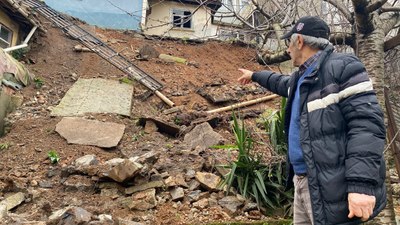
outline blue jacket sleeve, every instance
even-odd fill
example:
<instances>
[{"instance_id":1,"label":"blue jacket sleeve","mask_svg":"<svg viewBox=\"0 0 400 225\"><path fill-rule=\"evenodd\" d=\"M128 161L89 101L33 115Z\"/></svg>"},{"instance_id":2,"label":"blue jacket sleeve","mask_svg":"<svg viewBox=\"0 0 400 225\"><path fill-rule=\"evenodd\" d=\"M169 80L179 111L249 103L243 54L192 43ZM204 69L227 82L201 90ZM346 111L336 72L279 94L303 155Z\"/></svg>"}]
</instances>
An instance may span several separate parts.
<instances>
[{"instance_id":1,"label":"blue jacket sleeve","mask_svg":"<svg viewBox=\"0 0 400 225\"><path fill-rule=\"evenodd\" d=\"M274 93L284 97L288 97L288 92L290 76L279 74L272 71L259 71L261 72L257 72L253 73L252 77L252 81L256 82L270 91Z\"/></svg>"}]
</instances>

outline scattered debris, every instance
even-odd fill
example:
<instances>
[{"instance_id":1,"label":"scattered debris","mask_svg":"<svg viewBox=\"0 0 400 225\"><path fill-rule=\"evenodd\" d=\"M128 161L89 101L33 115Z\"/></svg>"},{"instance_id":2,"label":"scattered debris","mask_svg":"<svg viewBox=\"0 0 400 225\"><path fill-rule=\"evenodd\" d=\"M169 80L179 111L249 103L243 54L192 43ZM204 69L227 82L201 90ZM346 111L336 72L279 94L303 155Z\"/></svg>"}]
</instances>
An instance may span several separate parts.
<instances>
[{"instance_id":1,"label":"scattered debris","mask_svg":"<svg viewBox=\"0 0 400 225\"><path fill-rule=\"evenodd\" d=\"M117 146L122 137L125 129L125 125L107 122L102 122L93 120L81 119L83 118L64 117L56 126L56 131L62 136L67 139L68 143L87 145L99 146L100 147L109 148Z\"/></svg>"},{"instance_id":2,"label":"scattered debris","mask_svg":"<svg viewBox=\"0 0 400 225\"><path fill-rule=\"evenodd\" d=\"M162 121L162 120L154 118L143 117L139 119L139 125L144 126L146 125L147 121L152 121L157 127L160 132L166 133L174 137L176 137L180 132L180 127L177 126L177 125Z\"/></svg>"},{"instance_id":3,"label":"scattered debris","mask_svg":"<svg viewBox=\"0 0 400 225\"><path fill-rule=\"evenodd\" d=\"M3 205L5 205L8 211L16 207L22 203L25 199L25 194L21 192L19 192L7 197L6 198L6 199L0 202L0 206Z\"/></svg>"},{"instance_id":4,"label":"scattered debris","mask_svg":"<svg viewBox=\"0 0 400 225\"><path fill-rule=\"evenodd\" d=\"M88 48L81 45L75 45L73 49L75 52L90 52L92 51Z\"/></svg>"},{"instance_id":5,"label":"scattered debris","mask_svg":"<svg viewBox=\"0 0 400 225\"><path fill-rule=\"evenodd\" d=\"M138 59L143 60L148 60L154 58L158 58L160 54L155 48L147 44L143 46L139 49L139 54Z\"/></svg>"},{"instance_id":6,"label":"scattered debris","mask_svg":"<svg viewBox=\"0 0 400 225\"><path fill-rule=\"evenodd\" d=\"M187 64L187 60L183 58L173 56L164 54L160 54L158 57L163 60L167 62L174 62L178 63Z\"/></svg>"},{"instance_id":7,"label":"scattered debris","mask_svg":"<svg viewBox=\"0 0 400 225\"><path fill-rule=\"evenodd\" d=\"M218 201L218 204L229 210L232 213L237 213L235 212L239 209L237 208L241 206L244 204L244 201L237 198L238 197L232 196L226 196Z\"/></svg>"},{"instance_id":8,"label":"scattered debris","mask_svg":"<svg viewBox=\"0 0 400 225\"><path fill-rule=\"evenodd\" d=\"M196 180L200 182L201 186L205 188L210 191L214 191L218 190L218 187L221 181L221 178L218 176L214 174L205 172L197 172L195 176Z\"/></svg>"},{"instance_id":9,"label":"scattered debris","mask_svg":"<svg viewBox=\"0 0 400 225\"><path fill-rule=\"evenodd\" d=\"M192 149L196 148L198 145L203 150L207 148L212 146L221 144L225 141L223 137L212 129L212 127L206 122L199 125L198 125L191 131L184 136L184 143L188 144Z\"/></svg>"}]
</instances>

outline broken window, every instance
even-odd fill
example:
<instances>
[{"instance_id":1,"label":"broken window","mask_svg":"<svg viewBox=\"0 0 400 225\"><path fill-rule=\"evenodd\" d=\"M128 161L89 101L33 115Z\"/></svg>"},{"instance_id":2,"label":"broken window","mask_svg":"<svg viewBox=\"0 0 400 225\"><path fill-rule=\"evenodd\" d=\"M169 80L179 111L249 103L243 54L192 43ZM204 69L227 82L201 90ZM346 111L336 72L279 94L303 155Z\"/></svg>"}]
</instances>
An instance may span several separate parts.
<instances>
[{"instance_id":1,"label":"broken window","mask_svg":"<svg viewBox=\"0 0 400 225\"><path fill-rule=\"evenodd\" d=\"M192 27L192 13L189 11L183 10L173 9L172 16L173 22L173 26L176 27L191 29Z\"/></svg>"},{"instance_id":2,"label":"broken window","mask_svg":"<svg viewBox=\"0 0 400 225\"><path fill-rule=\"evenodd\" d=\"M7 28L4 26L0 24L0 47L3 48L7 48L11 46L12 35L12 31Z\"/></svg>"}]
</instances>

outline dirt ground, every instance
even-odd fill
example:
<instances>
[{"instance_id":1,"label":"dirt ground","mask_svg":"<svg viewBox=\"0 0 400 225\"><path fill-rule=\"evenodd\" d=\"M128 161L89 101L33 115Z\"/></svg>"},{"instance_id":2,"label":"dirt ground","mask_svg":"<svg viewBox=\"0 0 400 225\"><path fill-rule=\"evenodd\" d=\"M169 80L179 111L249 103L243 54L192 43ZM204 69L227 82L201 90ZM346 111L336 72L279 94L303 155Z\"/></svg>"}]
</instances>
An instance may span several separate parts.
<instances>
[{"instance_id":1,"label":"dirt ground","mask_svg":"<svg viewBox=\"0 0 400 225\"><path fill-rule=\"evenodd\" d=\"M0 139L0 143L10 143L10 147L0 152L0 200L6 197L9 193L21 191L29 196L24 203L11 212L28 221L44 221L52 212L70 205L80 206L94 214L108 214L116 218L123 218L147 224L200 224L209 222L232 221L251 221L255 218L241 212L236 215L229 215L218 205L202 210L195 210L186 202L167 201L148 211L132 211L121 206L116 199L101 195L98 188L82 191L68 191L63 184L65 180L61 173L62 169L72 164L74 160L84 155L95 154L101 162L118 157L124 158L142 154L149 149L162 152L158 169L160 173L165 172L172 174L186 171L190 168L199 169L195 158L185 157L177 147L182 141L183 137L172 137L162 133L143 134L143 127L136 124L139 117L160 117L169 122L174 123L176 114L164 115L163 111L170 108L154 95L143 100L147 90L135 82L132 113L131 117L105 114L89 115L85 117L126 124L124 137L116 148L106 149L96 147L68 144L54 129L61 118L50 116L50 107L58 104L67 91L78 78L101 78L117 80L126 77L123 73L95 54L88 52L74 52L73 47L80 43L67 37L61 31L47 23L47 33L43 33L34 40L24 60L28 69L44 82L43 88L37 89L32 85L22 90L24 105L10 116L11 125L8 133ZM130 32L96 29L94 33L117 51L131 60L136 65L162 82L166 86L161 92L182 108L182 113L202 112L237 102L258 98L270 94L254 85L244 87L235 82L240 74L236 69L241 68L256 70L264 69L255 61L255 50L249 47L243 47L228 43L214 41L198 44L185 43L181 41L146 39ZM196 92L201 86L223 80L226 90L233 90L237 101L218 105L212 104ZM161 53L186 58L192 65L165 62L158 59L136 60L136 50L146 44L151 45ZM226 150L209 150L204 153L205 163L199 167L204 171L214 172L211 164L217 160L227 160ZM229 123L223 121L214 129L227 140L227 144L233 144L233 136ZM276 100L250 107L253 111L261 111L267 108L277 108L280 100ZM60 164L50 164L47 154L51 150L57 151L61 158ZM259 146L258 151L269 154L266 146ZM265 141L265 134L259 132L258 137L261 141ZM85 177L89 182L96 183L89 177ZM219 114L229 116L230 112ZM253 118L249 123L255 123Z\"/></svg>"}]
</instances>

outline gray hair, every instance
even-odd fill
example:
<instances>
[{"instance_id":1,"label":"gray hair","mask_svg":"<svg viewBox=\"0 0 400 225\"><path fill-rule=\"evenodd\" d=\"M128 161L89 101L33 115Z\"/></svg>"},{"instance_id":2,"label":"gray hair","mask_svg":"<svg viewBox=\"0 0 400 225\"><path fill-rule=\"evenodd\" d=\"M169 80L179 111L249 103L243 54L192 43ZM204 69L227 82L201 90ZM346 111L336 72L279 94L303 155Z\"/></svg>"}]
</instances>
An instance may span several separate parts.
<instances>
[{"instance_id":1,"label":"gray hair","mask_svg":"<svg viewBox=\"0 0 400 225\"><path fill-rule=\"evenodd\" d=\"M322 50L329 44L330 44L329 40L328 40L324 38L318 38L306 35L299 34L297 33L293 33L291 37L291 41L295 41L298 37L300 35L302 35L305 44L312 48Z\"/></svg>"}]
</instances>

